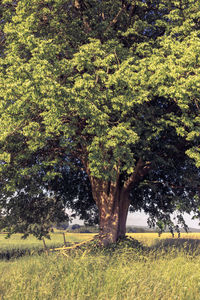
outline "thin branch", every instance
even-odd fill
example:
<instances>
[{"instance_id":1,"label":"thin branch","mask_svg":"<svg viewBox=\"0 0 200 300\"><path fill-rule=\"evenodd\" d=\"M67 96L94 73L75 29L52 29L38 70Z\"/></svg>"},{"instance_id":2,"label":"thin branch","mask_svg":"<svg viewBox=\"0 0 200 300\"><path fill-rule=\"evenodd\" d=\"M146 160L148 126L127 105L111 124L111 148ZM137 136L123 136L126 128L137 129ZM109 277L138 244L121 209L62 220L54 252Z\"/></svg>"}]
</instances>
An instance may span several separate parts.
<instances>
[{"instance_id":1,"label":"thin branch","mask_svg":"<svg viewBox=\"0 0 200 300\"><path fill-rule=\"evenodd\" d=\"M136 182L140 180L148 173L151 168L151 163L152 162L148 161L144 163L142 159L140 157L137 163L135 170L132 174L126 181L124 184L124 187L127 191L131 189L131 188L134 184Z\"/></svg>"},{"instance_id":2,"label":"thin branch","mask_svg":"<svg viewBox=\"0 0 200 300\"><path fill-rule=\"evenodd\" d=\"M131 6L129 16L129 26L131 23L131 21L134 15L136 8L136 1L134 1L134 2Z\"/></svg>"},{"instance_id":3,"label":"thin branch","mask_svg":"<svg viewBox=\"0 0 200 300\"><path fill-rule=\"evenodd\" d=\"M115 19L111 20L105 31L106 33L109 29L110 28L117 23L119 17L126 7L127 6L123 5L117 14L114 18Z\"/></svg>"},{"instance_id":4,"label":"thin branch","mask_svg":"<svg viewBox=\"0 0 200 300\"><path fill-rule=\"evenodd\" d=\"M199 111L200 111L200 108L196 99L194 99L195 103L196 106Z\"/></svg>"},{"instance_id":5,"label":"thin branch","mask_svg":"<svg viewBox=\"0 0 200 300\"><path fill-rule=\"evenodd\" d=\"M116 49L114 52L118 65L119 66L120 66L120 62L116 52Z\"/></svg>"},{"instance_id":6,"label":"thin branch","mask_svg":"<svg viewBox=\"0 0 200 300\"><path fill-rule=\"evenodd\" d=\"M74 6L79 13L82 19L83 23L86 33L92 32L90 31L92 30L88 21L86 17L83 13L87 8L86 3L85 5L84 1L76 0L74 2Z\"/></svg>"},{"instance_id":7,"label":"thin branch","mask_svg":"<svg viewBox=\"0 0 200 300\"><path fill-rule=\"evenodd\" d=\"M155 181L147 181L147 183L152 184L156 184L160 185L159 184L170 188L173 189L185 189L185 186L180 186L172 184L168 184L167 182ZM198 190L198 186L197 188L194 188L194 190Z\"/></svg>"}]
</instances>

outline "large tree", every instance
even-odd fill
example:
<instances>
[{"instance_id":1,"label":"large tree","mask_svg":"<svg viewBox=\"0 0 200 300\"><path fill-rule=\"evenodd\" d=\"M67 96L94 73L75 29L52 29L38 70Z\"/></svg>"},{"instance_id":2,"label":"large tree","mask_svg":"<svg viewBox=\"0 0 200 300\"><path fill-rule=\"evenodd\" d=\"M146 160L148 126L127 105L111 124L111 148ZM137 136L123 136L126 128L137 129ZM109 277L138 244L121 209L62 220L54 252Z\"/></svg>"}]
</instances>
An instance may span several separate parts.
<instances>
[{"instance_id":1,"label":"large tree","mask_svg":"<svg viewBox=\"0 0 200 300\"><path fill-rule=\"evenodd\" d=\"M60 195L54 182L62 182L60 174L75 167L75 172L82 173L81 180L87 176L90 182L93 197L99 212L100 239L105 246L125 235L126 218L130 204L133 210L142 208L149 213L153 224L158 220L171 226L170 213L178 211L178 220L184 224L181 213L194 211L199 217L199 194L200 138L199 61L200 53L199 20L200 14L198 2L193 0L167 1L139 1L48 0L20 1L4 0L1 5L2 16L9 10L9 18L3 17L1 24L3 38L0 62L0 115L1 195L2 219L13 208L11 198L16 205L21 198L16 199L16 194L24 191L23 183L26 178L37 190L54 192L53 196ZM33 185L34 177L42 185ZM35 194L27 183L25 188Z\"/></svg>"}]
</instances>

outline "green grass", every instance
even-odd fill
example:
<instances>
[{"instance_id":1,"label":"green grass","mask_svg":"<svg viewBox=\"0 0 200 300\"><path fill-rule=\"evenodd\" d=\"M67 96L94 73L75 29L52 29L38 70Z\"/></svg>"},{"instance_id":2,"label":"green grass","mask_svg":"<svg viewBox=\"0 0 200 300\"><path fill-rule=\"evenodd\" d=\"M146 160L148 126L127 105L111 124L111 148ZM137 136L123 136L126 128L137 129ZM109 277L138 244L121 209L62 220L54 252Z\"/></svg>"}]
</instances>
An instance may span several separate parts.
<instances>
[{"instance_id":1,"label":"green grass","mask_svg":"<svg viewBox=\"0 0 200 300\"><path fill-rule=\"evenodd\" d=\"M29 236L27 239L22 239L22 234L13 234L10 238L6 239L6 234L0 234L0 250L20 249L24 249L43 248L43 244L42 240L39 240L33 236ZM151 246L156 244L161 241L172 238L169 233L163 233L159 238L157 233L131 233L127 235L130 236L137 240L146 246ZM89 240L95 234L83 233L65 233L65 237L67 242L80 242L85 240ZM45 244L46 242L47 247L51 247L60 246L64 244L63 235L61 231L58 231L50 235L51 239L45 239ZM181 239L200 240L200 233L192 233L186 234L181 234Z\"/></svg>"},{"instance_id":2,"label":"green grass","mask_svg":"<svg viewBox=\"0 0 200 300\"><path fill-rule=\"evenodd\" d=\"M96 254L87 250L83 252L78 251L65 255L54 253L47 256L46 254L24 257L19 259L8 261L0 261L0 299L23 300L52 300L56 299L69 300L130 300L200 300L200 270L199 239L200 235L183 235L181 239L172 239L169 234L159 238L155 235L151 234L131 234L131 236L141 241L145 247L131 248L130 243L120 244L111 251L97 251ZM71 235L71 238L78 240L88 239L92 235Z\"/></svg>"},{"instance_id":3,"label":"green grass","mask_svg":"<svg viewBox=\"0 0 200 300\"><path fill-rule=\"evenodd\" d=\"M10 237L11 238L6 238L6 234L0 234L0 249L4 249L23 248L32 248L43 247L43 243L42 240L39 240L33 236L29 236L28 238L24 239L22 239L22 234L15 234ZM48 247L54 246L57 245L63 245L64 241L62 232L57 232L50 235L50 239L45 238L45 242ZM77 234L65 233L65 237L67 242L78 242L83 240L88 239L93 235L91 234Z\"/></svg>"},{"instance_id":4,"label":"green grass","mask_svg":"<svg viewBox=\"0 0 200 300\"><path fill-rule=\"evenodd\" d=\"M32 254L40 252L44 249L44 245L42 240L39 240L33 236L29 236L28 238L24 239L22 239L22 234L15 234L11 236L11 237L7 239L5 234L0 234L0 259L9 259L13 257L18 257L22 256L26 254ZM51 248L60 247L64 245L64 241L62 232L57 232L50 235L51 239L45 239L45 243L47 247L47 248ZM65 237L67 242L70 243L77 242L89 239L90 237L94 235L88 234L77 234L65 233Z\"/></svg>"},{"instance_id":5,"label":"green grass","mask_svg":"<svg viewBox=\"0 0 200 300\"><path fill-rule=\"evenodd\" d=\"M7 262L0 262L0 294L3 299L36 299L40 300L51 299L78 299L83 300L88 299L122 299L120 300L131 299L137 300L173 299L198 300L200 292L200 257L190 258L181 253L176 258L169 254L161 258L153 259L149 256L142 260L142 253L136 254L124 249L124 253L115 253L113 256L101 255L96 256L92 255L80 255L67 257L59 255L25 257L17 261Z\"/></svg>"}]
</instances>

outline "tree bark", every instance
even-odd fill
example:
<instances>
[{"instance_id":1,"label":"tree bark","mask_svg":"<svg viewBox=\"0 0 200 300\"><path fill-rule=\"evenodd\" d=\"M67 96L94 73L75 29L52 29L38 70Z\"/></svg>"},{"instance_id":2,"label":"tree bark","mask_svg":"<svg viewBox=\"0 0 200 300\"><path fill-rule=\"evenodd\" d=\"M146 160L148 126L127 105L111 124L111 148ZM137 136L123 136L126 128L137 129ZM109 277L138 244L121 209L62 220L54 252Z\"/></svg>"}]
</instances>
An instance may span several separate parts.
<instances>
[{"instance_id":1,"label":"tree bark","mask_svg":"<svg viewBox=\"0 0 200 300\"><path fill-rule=\"evenodd\" d=\"M128 213L129 207L130 205L129 192L123 189L122 188L120 200L119 215L118 235L118 238L122 238L125 237L126 233L126 224Z\"/></svg>"},{"instance_id":2,"label":"tree bark","mask_svg":"<svg viewBox=\"0 0 200 300\"><path fill-rule=\"evenodd\" d=\"M115 181L105 181L91 176L90 171L87 164L84 164L91 183L93 197L95 201L99 211L99 228L100 230L99 235L100 243L105 246L116 242L120 238L125 237L126 231L126 224L129 206L130 206L130 199L129 197L130 191L133 185L138 183L150 169L150 162L145 163L139 158L134 172L124 183L120 182L120 176L117 177Z\"/></svg>"},{"instance_id":3,"label":"tree bark","mask_svg":"<svg viewBox=\"0 0 200 300\"><path fill-rule=\"evenodd\" d=\"M99 213L99 230L100 228L99 235L100 243L106 246L111 243L115 243L118 239L124 237L126 232L126 223L129 205L130 205L130 201L128 195L125 190L123 186L121 187L118 180L115 182L108 182L95 178L91 178L91 181L93 197L98 207Z\"/></svg>"}]
</instances>

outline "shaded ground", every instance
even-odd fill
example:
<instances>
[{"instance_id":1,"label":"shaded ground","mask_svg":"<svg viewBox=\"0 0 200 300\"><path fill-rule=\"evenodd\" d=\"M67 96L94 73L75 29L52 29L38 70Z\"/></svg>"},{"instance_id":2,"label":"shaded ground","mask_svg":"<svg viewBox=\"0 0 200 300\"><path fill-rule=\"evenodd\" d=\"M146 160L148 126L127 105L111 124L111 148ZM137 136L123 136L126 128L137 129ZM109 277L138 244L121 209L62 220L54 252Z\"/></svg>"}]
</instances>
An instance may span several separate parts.
<instances>
[{"instance_id":1,"label":"shaded ground","mask_svg":"<svg viewBox=\"0 0 200 300\"><path fill-rule=\"evenodd\" d=\"M168 239L157 240L155 244L148 248L151 250L156 251L158 251L163 250L167 252L171 251L173 250L178 252L182 251L191 255L200 255L200 240L198 239L191 239L181 238L177 239L171 238L166 238Z\"/></svg>"}]
</instances>

